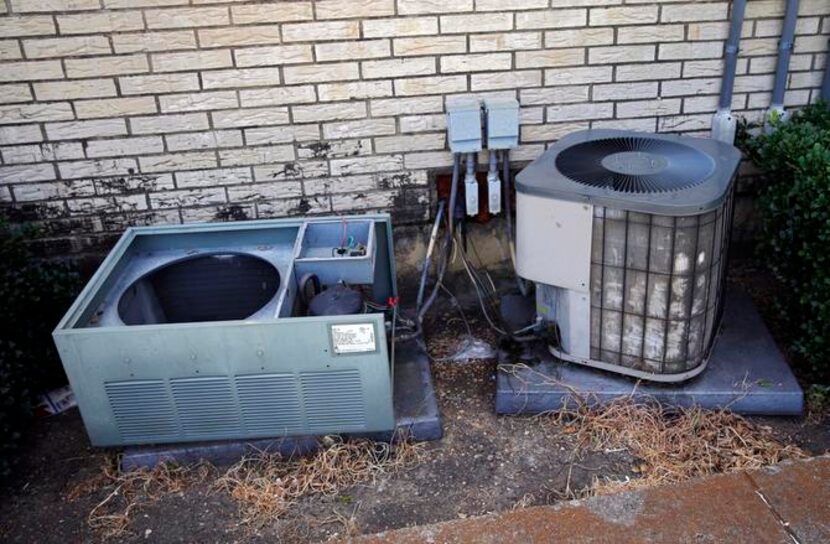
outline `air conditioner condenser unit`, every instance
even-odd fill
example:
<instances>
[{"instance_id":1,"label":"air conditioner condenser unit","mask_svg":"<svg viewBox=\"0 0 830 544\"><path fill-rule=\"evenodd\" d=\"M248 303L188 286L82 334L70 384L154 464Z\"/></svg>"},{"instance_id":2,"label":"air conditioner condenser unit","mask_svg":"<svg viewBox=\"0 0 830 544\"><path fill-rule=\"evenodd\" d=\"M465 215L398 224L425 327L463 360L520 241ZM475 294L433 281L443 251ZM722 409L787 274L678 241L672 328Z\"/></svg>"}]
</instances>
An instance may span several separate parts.
<instances>
[{"instance_id":1,"label":"air conditioner condenser unit","mask_svg":"<svg viewBox=\"0 0 830 544\"><path fill-rule=\"evenodd\" d=\"M726 261L740 153L733 146L709 139L614 130L586 130L563 137L517 176L517 274L536 283L537 316L548 325L550 350L559 359L654 381L680 382L704 370L716 335L722 307Z\"/></svg>"}]
</instances>

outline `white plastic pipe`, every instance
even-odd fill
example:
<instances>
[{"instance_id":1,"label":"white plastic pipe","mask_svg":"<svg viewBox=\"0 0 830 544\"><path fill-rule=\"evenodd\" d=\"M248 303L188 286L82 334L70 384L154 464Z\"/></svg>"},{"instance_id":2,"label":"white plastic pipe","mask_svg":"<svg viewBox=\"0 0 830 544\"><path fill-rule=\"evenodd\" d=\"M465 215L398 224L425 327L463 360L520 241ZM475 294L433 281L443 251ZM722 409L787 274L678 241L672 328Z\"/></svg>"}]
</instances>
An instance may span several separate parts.
<instances>
[{"instance_id":1,"label":"white plastic pipe","mask_svg":"<svg viewBox=\"0 0 830 544\"><path fill-rule=\"evenodd\" d=\"M487 180L488 196L488 209L491 214L499 214L501 211L501 180L499 176L497 164L497 151L491 149L489 152L489 167Z\"/></svg>"},{"instance_id":2,"label":"white plastic pipe","mask_svg":"<svg viewBox=\"0 0 830 544\"><path fill-rule=\"evenodd\" d=\"M476 152L467 154L465 178L465 196L466 212L468 216L474 216L479 214L478 185L476 178Z\"/></svg>"}]
</instances>

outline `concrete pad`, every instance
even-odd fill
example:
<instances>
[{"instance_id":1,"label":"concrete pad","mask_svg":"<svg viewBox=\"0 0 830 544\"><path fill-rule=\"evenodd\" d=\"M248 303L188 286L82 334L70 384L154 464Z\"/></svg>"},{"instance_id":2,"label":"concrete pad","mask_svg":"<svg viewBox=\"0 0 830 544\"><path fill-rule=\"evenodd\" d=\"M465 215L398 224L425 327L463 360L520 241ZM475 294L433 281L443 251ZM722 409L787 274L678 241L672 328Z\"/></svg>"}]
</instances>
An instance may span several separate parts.
<instances>
[{"instance_id":1,"label":"concrete pad","mask_svg":"<svg viewBox=\"0 0 830 544\"><path fill-rule=\"evenodd\" d=\"M728 408L736 413L766 415L800 415L803 410L803 393L789 366L747 294L741 290L731 289L726 294L722 328L714 346L707 369L695 378L677 385L657 384L643 381L638 384L635 379L556 360L546 351L540 353L541 361L529 368L509 365L497 374L496 411L502 414L539 413L558 409L576 395L598 402L607 402L619 397L634 394L635 398L651 397L667 405L687 407L694 405L710 409Z\"/></svg>"},{"instance_id":2,"label":"concrete pad","mask_svg":"<svg viewBox=\"0 0 830 544\"><path fill-rule=\"evenodd\" d=\"M488 516L391 531L357 538L352 541L364 543L412 544L426 542L439 542L443 544L475 542L480 543L548 543L555 542L607 544L642 543L714 543L793 544L786 524L756 491L756 486L746 473L731 473L680 484L626 492L556 505L521 509ZM794 475L786 476L798 463L781 467L779 472L770 477L781 485ZM827 520L825 512L804 510L804 514L814 524ZM825 468L830 470L830 458L817 459ZM801 542L827 542L826 538Z\"/></svg>"},{"instance_id":3,"label":"concrete pad","mask_svg":"<svg viewBox=\"0 0 830 544\"><path fill-rule=\"evenodd\" d=\"M391 432L360 434L344 434L344 438L366 438L385 441L401 436L406 436L416 441L430 441L440 439L443 435L441 419L430 371L429 360L424 348L414 341L396 344L394 371L394 406L396 418L396 430ZM170 445L129 447L124 449L121 458L121 469L127 471L143 467L152 467L162 462L191 463L205 460L217 465L229 465L248 455L261 450L286 456L304 455L314 451L320 447L322 436L293 436L278 438L241 441L207 442Z\"/></svg>"}]
</instances>

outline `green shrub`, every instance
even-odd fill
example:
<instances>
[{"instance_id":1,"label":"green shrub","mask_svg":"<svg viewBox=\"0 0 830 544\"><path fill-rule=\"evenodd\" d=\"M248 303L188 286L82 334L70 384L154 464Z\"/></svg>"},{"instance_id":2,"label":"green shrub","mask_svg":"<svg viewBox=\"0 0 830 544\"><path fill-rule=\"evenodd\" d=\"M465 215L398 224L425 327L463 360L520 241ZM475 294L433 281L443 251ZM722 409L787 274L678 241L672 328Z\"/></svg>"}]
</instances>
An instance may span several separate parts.
<instances>
[{"instance_id":1,"label":"green shrub","mask_svg":"<svg viewBox=\"0 0 830 544\"><path fill-rule=\"evenodd\" d=\"M0 217L0 337L0 438L0 478L10 472L12 455L19 445L22 435L31 415L32 403L37 393L64 384L66 380L51 337L52 330L68 307L79 286L79 277L68 265L36 259L26 247L26 237L31 233L16 229Z\"/></svg>"},{"instance_id":2,"label":"green shrub","mask_svg":"<svg viewBox=\"0 0 830 544\"><path fill-rule=\"evenodd\" d=\"M806 363L807 379L826 382L830 377L830 111L825 103L807 106L786 122L777 122L774 133L747 138L743 146L748 155L764 172L764 181L759 198L762 226L761 258L769 265L783 287L779 294L779 307L792 325L793 344L791 349L801 363Z\"/></svg>"}]
</instances>

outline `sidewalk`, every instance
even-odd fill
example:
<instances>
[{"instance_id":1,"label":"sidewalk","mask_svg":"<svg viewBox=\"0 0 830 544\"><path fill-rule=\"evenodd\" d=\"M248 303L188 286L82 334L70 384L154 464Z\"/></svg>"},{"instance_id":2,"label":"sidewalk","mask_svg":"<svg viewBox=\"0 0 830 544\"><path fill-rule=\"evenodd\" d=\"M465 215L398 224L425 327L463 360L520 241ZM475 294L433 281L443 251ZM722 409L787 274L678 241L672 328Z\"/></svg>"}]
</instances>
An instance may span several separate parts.
<instances>
[{"instance_id":1,"label":"sidewalk","mask_svg":"<svg viewBox=\"0 0 830 544\"><path fill-rule=\"evenodd\" d=\"M809 544L830 542L830 455L807 460L782 464L760 471L719 475L689 483L628 492L548 507L534 507L494 515L397 530L356 538L359 543L417 544L424 543L574 543L701 543L770 543Z\"/></svg>"}]
</instances>

